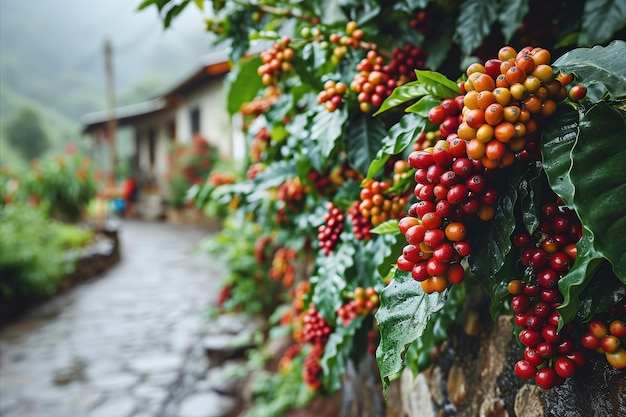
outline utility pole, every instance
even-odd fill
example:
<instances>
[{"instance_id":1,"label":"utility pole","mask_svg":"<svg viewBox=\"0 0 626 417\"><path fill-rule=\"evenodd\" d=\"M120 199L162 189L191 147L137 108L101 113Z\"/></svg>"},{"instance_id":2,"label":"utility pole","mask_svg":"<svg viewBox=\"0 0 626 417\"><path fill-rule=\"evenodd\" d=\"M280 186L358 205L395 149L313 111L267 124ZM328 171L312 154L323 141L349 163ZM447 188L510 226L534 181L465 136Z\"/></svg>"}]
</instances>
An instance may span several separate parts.
<instances>
[{"instance_id":1,"label":"utility pole","mask_svg":"<svg viewBox=\"0 0 626 417\"><path fill-rule=\"evenodd\" d=\"M109 142L112 163L109 181L110 181L109 185L113 186L115 183L115 171L118 161L118 156L116 142L117 118L115 110L115 94L114 75L112 57L112 47L109 39L105 37L104 44L104 52L105 68L106 84L107 106L108 115L107 126L107 138Z\"/></svg>"}]
</instances>

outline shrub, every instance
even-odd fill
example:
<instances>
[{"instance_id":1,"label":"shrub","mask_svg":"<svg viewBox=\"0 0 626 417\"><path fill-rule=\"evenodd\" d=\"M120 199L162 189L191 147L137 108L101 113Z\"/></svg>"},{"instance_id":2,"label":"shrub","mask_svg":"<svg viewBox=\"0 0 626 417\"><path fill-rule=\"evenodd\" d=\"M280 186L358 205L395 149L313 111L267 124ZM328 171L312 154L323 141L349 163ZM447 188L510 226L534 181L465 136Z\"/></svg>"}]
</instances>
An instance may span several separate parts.
<instances>
[{"instance_id":1,"label":"shrub","mask_svg":"<svg viewBox=\"0 0 626 417\"><path fill-rule=\"evenodd\" d=\"M70 249L84 246L92 237L91 231L49 219L43 207L30 206L20 203L4 205L0 210L0 227L2 234L0 241L0 301L21 297L38 297L54 293L63 276L74 271L75 259L68 255Z\"/></svg>"}]
</instances>

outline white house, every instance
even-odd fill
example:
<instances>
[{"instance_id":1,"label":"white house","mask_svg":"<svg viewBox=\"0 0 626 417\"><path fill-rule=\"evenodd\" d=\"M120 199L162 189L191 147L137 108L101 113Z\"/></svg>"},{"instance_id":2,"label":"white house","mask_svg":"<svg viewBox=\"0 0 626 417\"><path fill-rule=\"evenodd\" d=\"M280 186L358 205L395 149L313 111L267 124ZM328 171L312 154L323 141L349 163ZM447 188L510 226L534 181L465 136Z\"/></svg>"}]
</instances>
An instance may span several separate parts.
<instances>
[{"instance_id":1,"label":"white house","mask_svg":"<svg viewBox=\"0 0 626 417\"><path fill-rule=\"evenodd\" d=\"M228 159L236 159L242 152L234 148L242 146L232 137L238 137L233 128L233 122L227 111L226 98L224 87L225 76L231 70L226 51L208 55L200 68L165 94L150 101L117 108L113 112L105 111L87 114L83 119L83 132L92 134L99 152L109 154L107 147L107 127L111 118L116 119L116 127L130 126L134 131L134 167L144 179L148 179L150 184L142 193L144 198L150 196L152 203L151 213L143 213L147 218L161 214L162 203L167 195L166 178L168 170L168 153L171 143L189 143L198 134L217 147L221 158Z\"/></svg>"}]
</instances>

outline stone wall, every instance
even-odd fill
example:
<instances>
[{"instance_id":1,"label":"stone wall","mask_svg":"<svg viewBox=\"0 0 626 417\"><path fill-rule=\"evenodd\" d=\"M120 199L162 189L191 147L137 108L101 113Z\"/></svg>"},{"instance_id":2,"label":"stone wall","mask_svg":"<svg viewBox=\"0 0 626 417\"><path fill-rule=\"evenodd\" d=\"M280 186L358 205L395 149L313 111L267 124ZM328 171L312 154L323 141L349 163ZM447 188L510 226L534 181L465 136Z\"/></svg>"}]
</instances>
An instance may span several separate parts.
<instances>
[{"instance_id":1,"label":"stone wall","mask_svg":"<svg viewBox=\"0 0 626 417\"><path fill-rule=\"evenodd\" d=\"M475 305L468 308L455 328L450 329L448 340L432 353L432 366L415 377L407 368L399 378L393 381L387 393L387 409L381 412L378 405L383 395L366 382L376 375L370 368L364 367L357 373L348 373L343 392L343 402L352 404L342 409L344 417L382 416L388 417L626 417L626 370L619 371L609 365L601 355L593 353L588 354L589 359L573 378L568 379L564 385L546 391L517 377L514 373L515 362L522 358L522 350L515 341L510 317L501 317L494 323L486 311L478 306L489 304L475 298Z\"/></svg>"}]
</instances>

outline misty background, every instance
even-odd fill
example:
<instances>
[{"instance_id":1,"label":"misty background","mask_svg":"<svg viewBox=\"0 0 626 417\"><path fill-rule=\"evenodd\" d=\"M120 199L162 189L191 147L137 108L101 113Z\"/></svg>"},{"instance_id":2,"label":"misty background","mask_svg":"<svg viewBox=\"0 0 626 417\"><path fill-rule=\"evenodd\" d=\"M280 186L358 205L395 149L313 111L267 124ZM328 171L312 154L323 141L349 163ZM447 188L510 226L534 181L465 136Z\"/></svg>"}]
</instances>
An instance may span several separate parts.
<instances>
[{"instance_id":1,"label":"misty background","mask_svg":"<svg viewBox=\"0 0 626 417\"><path fill-rule=\"evenodd\" d=\"M170 28L164 29L155 7L140 11L136 10L140 0L108 0L104 2L87 2L67 0L1 0L0 5L0 159L6 161L12 152L5 142L3 126L23 108L33 108L39 115L55 149L62 151L64 143L80 141L80 121L83 115L89 112L104 110L106 106L104 47L105 37L110 40L112 47L117 107L151 99L163 93L201 66L201 57L215 49L212 35L204 31L204 22L201 12L192 4L175 20Z\"/></svg>"}]
</instances>

